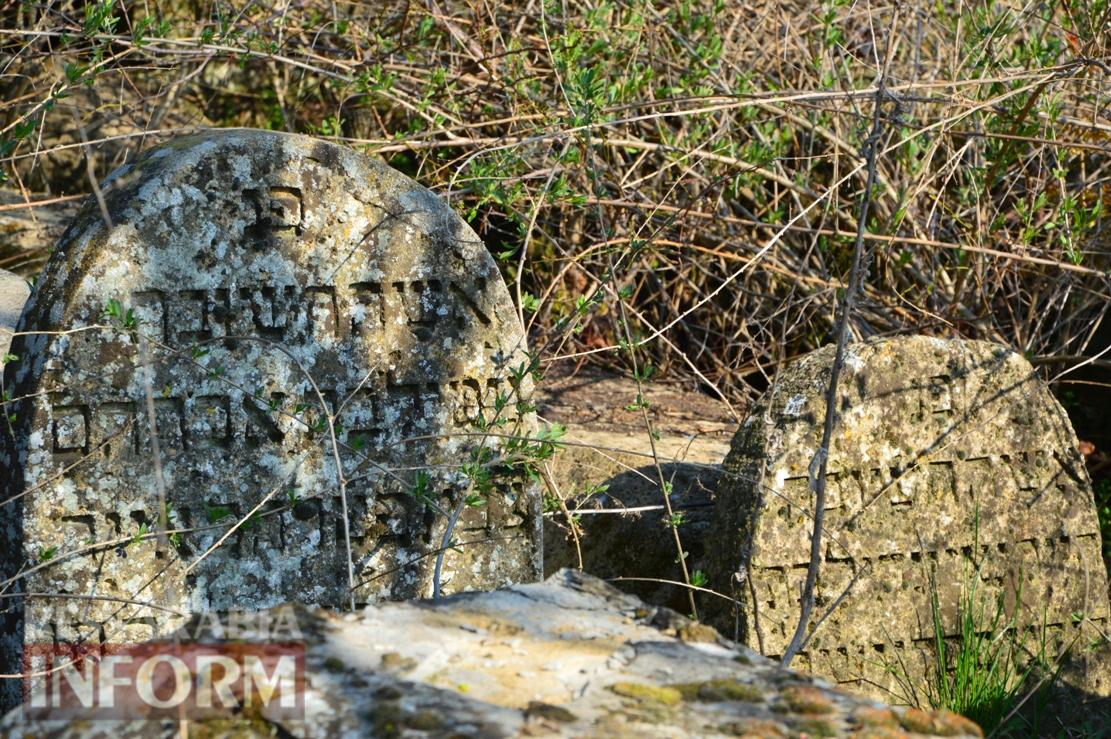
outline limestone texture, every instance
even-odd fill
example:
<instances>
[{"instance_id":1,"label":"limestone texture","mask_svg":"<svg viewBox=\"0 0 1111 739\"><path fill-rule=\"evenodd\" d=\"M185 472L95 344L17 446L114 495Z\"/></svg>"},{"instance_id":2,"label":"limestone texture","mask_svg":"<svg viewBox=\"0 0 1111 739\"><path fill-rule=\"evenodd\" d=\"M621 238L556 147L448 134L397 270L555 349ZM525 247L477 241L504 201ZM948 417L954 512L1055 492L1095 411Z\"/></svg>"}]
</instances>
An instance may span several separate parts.
<instances>
[{"instance_id":1,"label":"limestone texture","mask_svg":"<svg viewBox=\"0 0 1111 739\"><path fill-rule=\"evenodd\" d=\"M978 726L958 715L887 706L832 687L827 681L782 668L707 629L692 629L692 622L664 608L651 607L591 576L564 570L542 583L510 586L491 593L458 595L436 601L376 604L352 613L296 610L298 630L303 634L304 679L300 686L303 715L283 715L279 699L245 709L243 691L232 692L228 704L216 700L204 716L190 715L187 730L190 737L287 737L323 739L346 737L482 737L489 739L528 737L683 739L710 737L917 739L940 736L970 739L983 736ZM142 721L23 721L19 708L0 719L3 736L81 739L106 736L130 739L182 736L182 724L174 719Z\"/></svg>"},{"instance_id":2,"label":"limestone texture","mask_svg":"<svg viewBox=\"0 0 1111 739\"><path fill-rule=\"evenodd\" d=\"M91 198L62 237L26 309L13 350L21 359L6 368L14 433L0 441L4 505L0 510L0 553L6 590L30 593L2 624L6 662L17 659L21 640L143 641L178 622L178 613L269 606L288 601L340 606L352 596L358 602L430 596L436 555L453 514L457 513L442 571L444 593L536 580L541 574L539 494L518 467L499 460L501 441L478 432L479 424L506 435L534 432L524 335L498 270L479 238L440 198L399 173L352 150L308 137L240 129L185 136L149 150L111 173L102 185L110 224ZM151 535L165 519L171 536ZM475 485L488 471L493 489ZM461 504L472 493L482 505Z\"/></svg>"},{"instance_id":3,"label":"limestone texture","mask_svg":"<svg viewBox=\"0 0 1111 739\"><path fill-rule=\"evenodd\" d=\"M829 452L821 567L809 630L848 588L794 665L887 700L912 701L923 692L936 655L934 597L944 638L960 635L960 616L985 604L989 624L1002 597L1004 624L1014 615L1018 634L1029 633L1025 647L1038 651L1044 634L1049 659L1071 643L1078 660L1066 661L1065 680L1087 696L1109 694L1105 649L1085 654L1084 649L1107 633L1108 588L1092 491L1067 415L1025 359L1007 348L984 342L910 337L849 344L836 396L837 414ZM707 601L714 625L773 659L783 654L798 622L801 588L809 559L813 504L809 471L820 444L834 347L826 347L787 367L738 430L718 486L714 518L706 540L709 586L737 599L734 609Z\"/></svg>"}]
</instances>

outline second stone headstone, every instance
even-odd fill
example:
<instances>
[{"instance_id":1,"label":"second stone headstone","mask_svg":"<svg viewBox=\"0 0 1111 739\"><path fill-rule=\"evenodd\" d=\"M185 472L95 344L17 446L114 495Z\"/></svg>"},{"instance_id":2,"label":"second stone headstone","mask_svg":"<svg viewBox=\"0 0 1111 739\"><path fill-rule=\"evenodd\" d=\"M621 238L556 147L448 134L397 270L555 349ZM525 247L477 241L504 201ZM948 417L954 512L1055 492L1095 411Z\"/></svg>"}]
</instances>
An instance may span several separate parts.
<instances>
[{"instance_id":1,"label":"second stone headstone","mask_svg":"<svg viewBox=\"0 0 1111 739\"><path fill-rule=\"evenodd\" d=\"M806 630L814 634L795 665L888 701L914 701L929 693L936 657L935 622L947 643L956 643L967 630L962 616L984 609L986 630L1009 628L1036 653L1042 643L1051 662L1065 645L1078 644L1077 654L1108 625L1108 588L1093 497L1076 437L1063 410L1026 360L1007 348L984 342L911 337L848 345L836 395L837 415L829 450L822 555L815 606ZM714 517L706 540L709 586L736 599L736 608L720 607L720 598L707 603L719 628L773 659L782 655L795 631L809 558L814 506L810 468L821 441L834 348L827 346L785 369L736 435L718 488ZM1093 663L1087 676L1070 675L1078 690L1098 692L1111 688L1106 670ZM1001 597L1003 618L990 627Z\"/></svg>"},{"instance_id":2,"label":"second stone headstone","mask_svg":"<svg viewBox=\"0 0 1111 739\"><path fill-rule=\"evenodd\" d=\"M0 554L9 593L22 572L23 613L7 611L5 655L17 654L24 617L26 640L143 640L175 623L169 612L262 608L288 601L342 606L352 597L358 602L429 596L437 552L452 521L442 578L447 593L538 579L541 571L539 494L525 476L496 461L502 443L482 428L509 436L534 431L524 334L495 263L474 232L435 195L388 167L340 146L305 137L254 131L215 131L181 138L147 151L109 176L103 186L107 213L91 201L64 235L30 300L7 374L11 427L0 447L4 469ZM156 528L164 513L174 534L162 541L141 535Z\"/></svg>"}]
</instances>

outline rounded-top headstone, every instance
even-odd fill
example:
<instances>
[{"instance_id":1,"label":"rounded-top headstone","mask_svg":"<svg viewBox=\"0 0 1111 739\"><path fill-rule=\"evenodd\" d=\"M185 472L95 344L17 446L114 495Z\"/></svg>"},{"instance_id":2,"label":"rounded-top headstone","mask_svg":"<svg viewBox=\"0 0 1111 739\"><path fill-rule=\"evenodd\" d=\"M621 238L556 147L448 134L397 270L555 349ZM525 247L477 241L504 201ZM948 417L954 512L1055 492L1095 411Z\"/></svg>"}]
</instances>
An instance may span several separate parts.
<instances>
[{"instance_id":1,"label":"rounded-top headstone","mask_svg":"<svg viewBox=\"0 0 1111 739\"><path fill-rule=\"evenodd\" d=\"M828 456L822 559L809 631L852 583L845 599L816 630L798 665L887 700L906 700L925 687L936 652L933 599L936 594L944 638L959 636L959 606L985 602L989 620L1001 595L1009 618L1017 609L1016 628L1045 625L1049 652L1078 635L1096 635L1092 622L1107 633L1108 588L1093 497L1076 437L1065 413L1025 358L1004 347L984 342L910 337L849 344L837 390L837 413ZM768 656L781 657L795 630L809 557L814 505L809 469L821 442L834 347L826 347L787 367L735 436L717 492L715 514L705 546L710 587L736 598L736 608L719 608L711 622ZM1105 674L1091 676L1107 690Z\"/></svg>"},{"instance_id":2,"label":"rounded-top headstone","mask_svg":"<svg viewBox=\"0 0 1111 739\"><path fill-rule=\"evenodd\" d=\"M6 471L0 533L5 577L38 564L19 586L24 592L60 593L78 598L26 598L27 637L145 639L169 617L165 612L113 600L145 601L185 611L245 609L295 601L340 606L349 600L347 547L350 542L356 602L427 596L447 520L459 509L442 573L444 592L485 589L540 576L539 491L509 465L495 466L501 442L478 427L508 436L533 431L525 337L497 267L477 235L435 195L394 170L343 147L306 137L257 131L214 131L180 138L147 151L109 176L102 186L108 215L91 199L59 243L26 308L7 377L13 433L5 433L0 459ZM161 486L174 534L166 541L131 538L158 525ZM469 494L483 505L459 506Z\"/></svg>"}]
</instances>

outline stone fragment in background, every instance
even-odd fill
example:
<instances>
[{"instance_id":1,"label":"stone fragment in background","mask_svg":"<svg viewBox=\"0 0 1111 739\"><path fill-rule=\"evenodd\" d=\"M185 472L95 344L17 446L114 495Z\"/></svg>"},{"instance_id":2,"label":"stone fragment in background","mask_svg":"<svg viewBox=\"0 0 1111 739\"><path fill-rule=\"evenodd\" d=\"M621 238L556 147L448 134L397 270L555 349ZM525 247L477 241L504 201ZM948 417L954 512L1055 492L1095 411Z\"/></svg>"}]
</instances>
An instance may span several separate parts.
<instances>
[{"instance_id":1,"label":"stone fragment in background","mask_svg":"<svg viewBox=\"0 0 1111 739\"><path fill-rule=\"evenodd\" d=\"M0 268L0 368L4 367L2 357L8 352L14 331L21 313L30 293L30 287L24 278Z\"/></svg>"},{"instance_id":2,"label":"stone fragment in background","mask_svg":"<svg viewBox=\"0 0 1111 739\"><path fill-rule=\"evenodd\" d=\"M571 368L569 362L547 370L535 396L543 420L566 425L566 448L548 465L554 486L566 499L567 512L578 517L581 539L576 543L561 508L544 515L544 564L546 577L565 567L582 568L593 575L610 580L613 585L654 605L662 605L688 615L691 611L688 590L672 583L684 580L677 547L664 502L659 473L671 487L670 500L675 514L683 518L677 529L690 573L702 568L703 540L713 509L713 494L737 424L727 404L675 384L655 381L638 386L633 378L589 367ZM646 403L660 469L653 464L652 445L637 398L639 394Z\"/></svg>"},{"instance_id":3,"label":"stone fragment in background","mask_svg":"<svg viewBox=\"0 0 1111 739\"><path fill-rule=\"evenodd\" d=\"M516 401L531 394L531 380L513 375L527 362L524 334L495 263L476 234L435 195L402 175L349 149L307 137L243 130L215 131L179 138L145 152L110 175L103 185L111 227L91 198L60 241L27 307L13 350L22 359L11 368L15 435L2 434L3 499L20 498L0 508L0 559L5 579L34 564L47 565L23 579L22 592L68 595L27 598L3 622L5 673L18 672L20 641L140 641L166 631L180 611L261 608L292 600L338 606L348 601L348 538L357 602L427 596L447 517L473 488L460 469L476 448L499 442L472 434L475 420L506 420L502 434L533 431L533 414L516 415ZM483 589L540 577L539 490L520 475L500 478L482 506L464 508L442 571L446 593ZM159 474L175 537L130 541L160 523ZM148 362L156 435L148 413ZM154 609L112 598L153 603ZM334 449L328 419L336 422Z\"/></svg>"},{"instance_id":4,"label":"stone fragment in background","mask_svg":"<svg viewBox=\"0 0 1111 739\"><path fill-rule=\"evenodd\" d=\"M832 613L793 664L884 700L903 701L922 691L933 661L934 615L930 604L936 592L945 638L959 634L958 611L962 598L986 599L989 618L1000 595L1008 616L1018 610L1017 629L1035 628L1025 646L1036 650L1040 625L1045 625L1051 661L1061 646L1076 640L1077 655L1108 626L1108 586L1091 486L1068 417L1027 361L1007 348L984 342L910 337L849 344L837 392L838 411L828 461L822 562L812 623L858 578L845 600ZM807 471L821 440L834 347L826 347L784 369L772 395L764 395L736 435L718 487L714 518L705 542L710 587L740 599L736 613L707 601L713 623L730 635L770 657L782 655L794 632L809 557L813 500ZM1082 676L1082 660L1071 661L1065 680L1086 695L1106 695L1111 685L1105 659L1093 658Z\"/></svg>"}]
</instances>

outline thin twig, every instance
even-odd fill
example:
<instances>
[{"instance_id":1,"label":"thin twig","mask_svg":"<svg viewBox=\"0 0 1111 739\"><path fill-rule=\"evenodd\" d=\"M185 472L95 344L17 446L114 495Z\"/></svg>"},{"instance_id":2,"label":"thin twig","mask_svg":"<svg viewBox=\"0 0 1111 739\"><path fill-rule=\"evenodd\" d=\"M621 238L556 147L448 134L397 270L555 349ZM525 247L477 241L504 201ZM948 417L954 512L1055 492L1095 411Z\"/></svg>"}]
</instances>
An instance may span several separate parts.
<instances>
[{"instance_id":1,"label":"thin twig","mask_svg":"<svg viewBox=\"0 0 1111 739\"><path fill-rule=\"evenodd\" d=\"M849 320L852 315L862 275L862 261L868 212L875 180L876 165L883 129L882 108L887 99L884 84L893 45L889 44L889 55L877 81L872 129L866 154L868 174L861 200L857 234L849 276L849 285L845 291L841 313L838 320L836 349L826 396L826 407L821 444L813 457L809 470L811 491L814 495L814 509L810 556L806 578L801 595L800 616L794 635L784 652L781 663L786 668L806 641L810 615L814 602L814 590L822 557L821 549L825 504L825 491L828 457L837 411L837 386L843 363Z\"/></svg>"}]
</instances>

